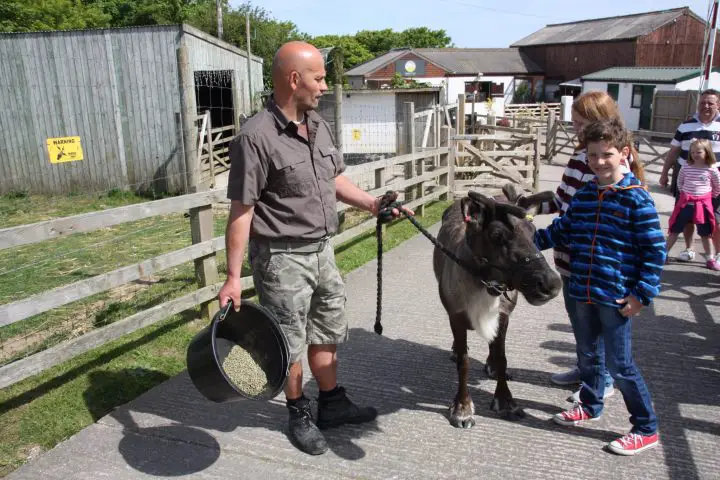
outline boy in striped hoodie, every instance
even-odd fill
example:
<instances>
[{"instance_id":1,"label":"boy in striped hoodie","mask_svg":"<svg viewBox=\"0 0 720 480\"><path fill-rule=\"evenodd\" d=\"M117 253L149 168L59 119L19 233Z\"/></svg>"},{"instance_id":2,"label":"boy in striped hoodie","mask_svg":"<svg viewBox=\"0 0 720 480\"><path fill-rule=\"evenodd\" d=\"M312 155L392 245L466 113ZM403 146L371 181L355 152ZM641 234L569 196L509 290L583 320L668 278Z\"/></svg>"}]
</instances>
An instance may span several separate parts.
<instances>
[{"instance_id":1,"label":"boy in striped hoodie","mask_svg":"<svg viewBox=\"0 0 720 480\"><path fill-rule=\"evenodd\" d=\"M610 450L621 455L633 455L658 444L657 421L647 386L633 359L631 351L631 317L653 301L659 292L660 278L666 257L665 241L653 199L632 172L623 173L622 162L630 153L631 138L620 119L592 123L584 129L584 136L587 147L588 162L596 177L583 186L573 197L564 216L555 219L547 229L538 230L534 240L541 250L564 244L570 249L570 264L569 295L575 302L569 313L575 317L573 321L582 386L577 405L552 417L560 425L577 425L600 418L603 408L604 379L599 367L601 362L596 353L597 343L601 337L605 345L605 363L623 396L630 415L632 431L607 445Z\"/></svg>"}]
</instances>

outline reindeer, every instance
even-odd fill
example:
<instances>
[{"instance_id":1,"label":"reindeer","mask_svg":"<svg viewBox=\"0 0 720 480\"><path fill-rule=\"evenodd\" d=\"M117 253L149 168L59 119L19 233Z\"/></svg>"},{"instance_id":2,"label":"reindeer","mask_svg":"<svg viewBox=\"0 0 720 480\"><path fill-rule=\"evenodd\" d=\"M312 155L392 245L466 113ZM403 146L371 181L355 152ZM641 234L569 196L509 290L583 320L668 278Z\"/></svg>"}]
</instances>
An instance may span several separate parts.
<instances>
[{"instance_id":1,"label":"reindeer","mask_svg":"<svg viewBox=\"0 0 720 480\"><path fill-rule=\"evenodd\" d=\"M516 405L508 386L507 363L505 352L505 339L510 317L517 303L519 291L531 305L543 305L558 294L562 285L560 276L550 267L533 242L534 226L527 218L527 211L516 204L520 198L525 205L540 205L553 192L544 192L527 197L520 197L512 184L506 184L502 190L508 202L501 202L473 191L447 208L443 215L437 240L456 260L436 246L433 255L433 268L438 285L441 302L448 315L453 337L453 357L456 361L459 380L458 390L450 410L450 422L454 427L467 428L473 427L475 408L467 387L469 364L467 341L467 330L476 330L490 345L485 369L487 374L498 381L490 408L510 420L516 420L525 416L524 411Z\"/></svg>"}]
</instances>

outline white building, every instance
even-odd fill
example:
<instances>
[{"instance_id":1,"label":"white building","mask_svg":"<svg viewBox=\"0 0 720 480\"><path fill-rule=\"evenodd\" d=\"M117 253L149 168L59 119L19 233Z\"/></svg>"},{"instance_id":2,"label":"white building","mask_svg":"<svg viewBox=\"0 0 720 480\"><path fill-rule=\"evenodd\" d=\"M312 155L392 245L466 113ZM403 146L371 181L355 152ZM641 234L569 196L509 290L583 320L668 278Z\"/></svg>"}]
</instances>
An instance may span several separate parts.
<instances>
[{"instance_id":1,"label":"white building","mask_svg":"<svg viewBox=\"0 0 720 480\"><path fill-rule=\"evenodd\" d=\"M464 94L467 102L466 112L471 112L473 95L476 102L475 111L480 114L487 114L486 101L492 98L494 112L498 115L504 115L504 105L512 102L517 87L522 83L527 83L529 97L534 99L536 92L542 92L544 74L541 68L516 48L461 49L457 48L423 48L413 49L396 49L345 72L352 89L373 89L389 87L395 75L399 75L403 79L442 88L441 103L456 103L460 94Z\"/></svg>"},{"instance_id":2,"label":"white building","mask_svg":"<svg viewBox=\"0 0 720 480\"><path fill-rule=\"evenodd\" d=\"M606 91L617 101L622 116L629 130L649 129L652 116L653 99L656 91L665 90L685 91L690 90L698 91L703 76L699 67L613 67L580 77L582 84L582 93L590 91ZM720 89L720 74L715 68L710 75L708 88Z\"/></svg>"},{"instance_id":3,"label":"white building","mask_svg":"<svg viewBox=\"0 0 720 480\"><path fill-rule=\"evenodd\" d=\"M378 155L382 157L402 153L406 140L402 127L405 121L405 104L412 101L416 112L427 110L440 103L441 88L370 89L344 90L342 98L342 150L346 157L350 155L351 164L354 158L369 158L368 155ZM325 120L335 129L335 98L329 94L321 99L318 110ZM416 145L421 145L423 138L427 118L417 119L416 130ZM434 147L434 140L429 138L426 146Z\"/></svg>"}]
</instances>

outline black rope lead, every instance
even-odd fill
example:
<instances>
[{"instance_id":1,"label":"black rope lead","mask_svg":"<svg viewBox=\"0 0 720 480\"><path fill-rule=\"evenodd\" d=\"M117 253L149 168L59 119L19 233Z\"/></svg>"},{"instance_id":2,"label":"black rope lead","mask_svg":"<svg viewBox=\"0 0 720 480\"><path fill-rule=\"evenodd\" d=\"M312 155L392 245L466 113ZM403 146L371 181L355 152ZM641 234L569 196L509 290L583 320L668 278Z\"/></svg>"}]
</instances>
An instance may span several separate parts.
<instances>
[{"instance_id":1,"label":"black rope lead","mask_svg":"<svg viewBox=\"0 0 720 480\"><path fill-rule=\"evenodd\" d=\"M377 291L376 318L374 328L375 334L382 335L383 329L381 322L382 306L382 273L383 269L382 264L383 249L382 226L383 224L391 222L393 218L392 209L396 208L407 215L401 208L401 204L397 201L397 192L389 191L381 197L378 211L376 228L377 246L377 282L378 286Z\"/></svg>"}]
</instances>

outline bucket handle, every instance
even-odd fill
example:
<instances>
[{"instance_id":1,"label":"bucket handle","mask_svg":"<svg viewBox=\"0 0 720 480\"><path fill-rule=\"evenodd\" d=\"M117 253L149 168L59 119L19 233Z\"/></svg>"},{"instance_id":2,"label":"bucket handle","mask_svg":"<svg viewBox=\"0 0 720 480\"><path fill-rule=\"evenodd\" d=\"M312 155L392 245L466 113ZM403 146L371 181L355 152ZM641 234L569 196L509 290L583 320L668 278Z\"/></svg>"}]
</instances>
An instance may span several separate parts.
<instances>
[{"instance_id":1,"label":"bucket handle","mask_svg":"<svg viewBox=\"0 0 720 480\"><path fill-rule=\"evenodd\" d=\"M217 317L218 322L222 322L226 317L230 310L233 306L233 302L232 299L228 299L228 301L225 307L224 307L220 310L218 318Z\"/></svg>"}]
</instances>

